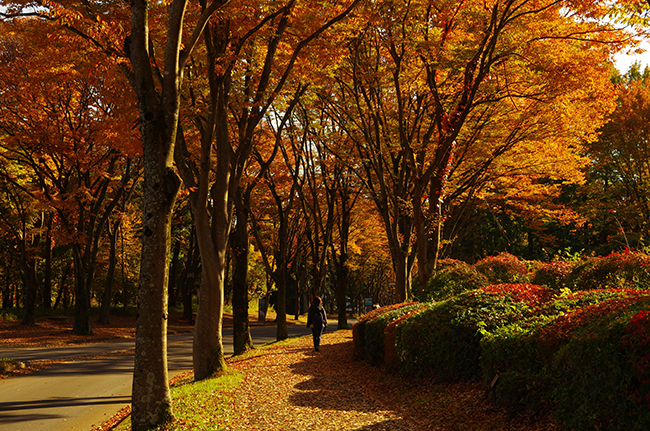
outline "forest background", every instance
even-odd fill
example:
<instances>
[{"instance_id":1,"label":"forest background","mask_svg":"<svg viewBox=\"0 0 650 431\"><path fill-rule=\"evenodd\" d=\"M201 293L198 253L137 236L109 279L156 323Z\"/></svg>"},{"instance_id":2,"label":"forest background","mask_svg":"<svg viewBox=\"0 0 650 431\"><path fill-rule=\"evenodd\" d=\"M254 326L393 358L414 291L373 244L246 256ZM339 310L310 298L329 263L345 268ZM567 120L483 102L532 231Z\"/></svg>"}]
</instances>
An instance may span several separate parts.
<instances>
[{"instance_id":1,"label":"forest background","mask_svg":"<svg viewBox=\"0 0 650 431\"><path fill-rule=\"evenodd\" d=\"M276 306L279 340L286 337L286 313L304 313L310 295L323 295L332 311L371 296L376 303L390 303L418 296L444 257L471 262L506 251L524 259L549 261L580 253L606 254L622 248L644 249L648 237L650 70L636 65L621 73L612 65L613 56L649 33L646 2L528 1L362 2L292 1L191 3L179 0L162 3L69 1L3 2L0 41L0 194L2 308L22 307L23 324L35 324L36 310L74 307L76 334L90 333L90 307L100 307L100 320L110 320L110 307L139 305L136 350L147 352L134 371L134 392L152 390L142 370L155 370L161 392L147 398L153 405L134 405L134 428L162 421L169 413L164 337L168 307L183 303L189 320L197 297L194 357L196 379L204 378L224 367L220 320L226 303L233 304L236 353L252 347L248 327L248 302L262 298ZM345 313L339 313L339 326L346 327Z\"/></svg>"}]
</instances>

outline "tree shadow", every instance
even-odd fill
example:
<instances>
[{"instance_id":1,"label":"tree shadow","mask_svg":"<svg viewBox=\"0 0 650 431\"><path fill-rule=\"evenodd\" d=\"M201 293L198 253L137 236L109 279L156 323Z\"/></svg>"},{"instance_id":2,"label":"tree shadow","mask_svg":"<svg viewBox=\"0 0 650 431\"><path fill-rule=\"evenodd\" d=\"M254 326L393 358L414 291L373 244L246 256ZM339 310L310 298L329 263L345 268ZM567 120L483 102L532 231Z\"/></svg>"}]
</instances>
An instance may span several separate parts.
<instances>
[{"instance_id":1,"label":"tree shadow","mask_svg":"<svg viewBox=\"0 0 650 431\"><path fill-rule=\"evenodd\" d=\"M352 338L351 335L342 342L335 344L328 344L328 337L324 336L324 344L320 347L321 352L316 352L311 349L305 349L305 359L292 365L292 373L310 377L294 386L296 392L290 396L289 401L293 406L328 410L367 413L375 416L376 423L369 425L362 425L358 430L376 431L385 430L409 430L416 429L411 421L401 417L400 413L384 403L367 383L373 379L380 378L377 370L354 357ZM348 425L354 425L348 422L346 429L350 429Z\"/></svg>"}]
</instances>

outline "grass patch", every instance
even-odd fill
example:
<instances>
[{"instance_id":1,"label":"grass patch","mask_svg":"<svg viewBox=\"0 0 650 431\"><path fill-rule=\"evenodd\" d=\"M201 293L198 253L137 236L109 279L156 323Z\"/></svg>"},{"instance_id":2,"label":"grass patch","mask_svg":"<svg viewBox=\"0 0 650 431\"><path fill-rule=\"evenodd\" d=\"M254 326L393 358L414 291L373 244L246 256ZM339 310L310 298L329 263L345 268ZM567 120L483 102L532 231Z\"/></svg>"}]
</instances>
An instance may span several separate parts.
<instances>
[{"instance_id":1,"label":"grass patch","mask_svg":"<svg viewBox=\"0 0 650 431\"><path fill-rule=\"evenodd\" d=\"M154 429L160 431L209 430L228 430L228 419L226 407L231 401L229 394L243 381L243 374L232 370L227 370L211 378L196 382L192 380L191 375L180 381L170 389L173 403L174 420L170 423ZM131 430L131 420L130 416L114 429L118 431L126 431Z\"/></svg>"}]
</instances>

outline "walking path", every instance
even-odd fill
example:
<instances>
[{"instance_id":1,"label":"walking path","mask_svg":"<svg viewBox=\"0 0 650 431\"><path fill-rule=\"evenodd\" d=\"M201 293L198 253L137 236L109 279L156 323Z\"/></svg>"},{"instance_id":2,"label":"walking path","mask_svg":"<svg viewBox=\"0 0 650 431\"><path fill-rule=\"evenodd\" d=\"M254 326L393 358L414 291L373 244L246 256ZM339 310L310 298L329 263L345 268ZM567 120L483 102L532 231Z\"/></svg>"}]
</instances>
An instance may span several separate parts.
<instances>
[{"instance_id":1,"label":"walking path","mask_svg":"<svg viewBox=\"0 0 650 431\"><path fill-rule=\"evenodd\" d=\"M230 414L231 422L227 428L234 430L415 430L422 428L376 398L376 382L369 383L377 378L377 371L354 359L351 330L324 334L320 352L314 352L311 337L306 337L281 348L260 349L251 355L243 358L233 358L228 361L231 368L244 372L245 380L234 393Z\"/></svg>"},{"instance_id":2,"label":"walking path","mask_svg":"<svg viewBox=\"0 0 650 431\"><path fill-rule=\"evenodd\" d=\"M255 350L252 354L228 359L229 366L244 374L244 382L232 392L232 402L226 416L229 420L226 430L297 430L340 431L349 430L364 431L401 430L548 431L558 430L553 422L540 417L513 416L494 407L487 398L481 384L477 382L465 382L444 384L423 380L403 379L394 374L388 374L383 368L370 366L364 361L356 359L353 352L352 331L343 330L325 334L319 352L314 352L311 337L304 337L289 344Z\"/></svg>"}]
</instances>

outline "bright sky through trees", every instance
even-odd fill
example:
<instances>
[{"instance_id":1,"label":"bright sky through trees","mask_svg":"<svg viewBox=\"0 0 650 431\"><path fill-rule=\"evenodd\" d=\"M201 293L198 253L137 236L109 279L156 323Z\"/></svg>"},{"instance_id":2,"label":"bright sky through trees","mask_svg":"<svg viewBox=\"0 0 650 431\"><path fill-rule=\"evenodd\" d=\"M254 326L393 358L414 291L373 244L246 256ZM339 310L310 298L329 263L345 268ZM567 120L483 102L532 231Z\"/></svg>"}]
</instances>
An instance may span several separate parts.
<instances>
[{"instance_id":1,"label":"bright sky through trees","mask_svg":"<svg viewBox=\"0 0 650 431\"><path fill-rule=\"evenodd\" d=\"M614 58L616 67L620 72L625 73L633 63L638 62L641 64L641 70L643 70L646 66L650 66L650 41L647 40L641 44L640 48L645 50L645 52L639 53L628 53L624 52L617 54Z\"/></svg>"}]
</instances>

